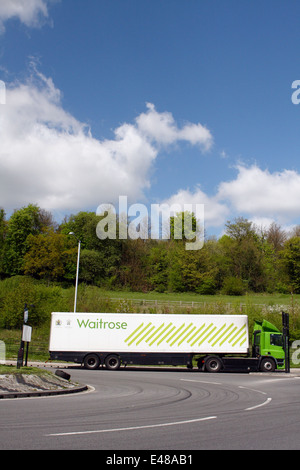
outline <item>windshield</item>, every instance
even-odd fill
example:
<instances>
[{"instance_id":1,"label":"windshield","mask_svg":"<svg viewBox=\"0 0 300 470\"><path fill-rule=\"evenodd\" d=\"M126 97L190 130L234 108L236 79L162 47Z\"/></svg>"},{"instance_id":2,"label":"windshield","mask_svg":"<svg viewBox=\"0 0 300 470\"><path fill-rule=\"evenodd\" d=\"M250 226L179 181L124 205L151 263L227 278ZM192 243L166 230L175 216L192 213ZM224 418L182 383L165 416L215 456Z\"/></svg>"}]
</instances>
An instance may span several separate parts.
<instances>
[{"instance_id":1,"label":"windshield","mask_svg":"<svg viewBox=\"0 0 300 470\"><path fill-rule=\"evenodd\" d=\"M271 334L270 337L270 344L275 346L279 346L282 347L283 345L283 338L281 334Z\"/></svg>"}]
</instances>

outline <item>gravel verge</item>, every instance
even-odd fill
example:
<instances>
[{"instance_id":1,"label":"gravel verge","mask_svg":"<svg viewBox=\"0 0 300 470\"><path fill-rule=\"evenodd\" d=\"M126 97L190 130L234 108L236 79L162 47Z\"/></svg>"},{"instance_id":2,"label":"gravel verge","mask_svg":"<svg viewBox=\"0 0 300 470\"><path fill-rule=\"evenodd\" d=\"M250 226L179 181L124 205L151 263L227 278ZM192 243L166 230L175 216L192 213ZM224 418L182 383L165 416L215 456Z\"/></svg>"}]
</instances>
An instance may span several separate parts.
<instances>
[{"instance_id":1,"label":"gravel verge","mask_svg":"<svg viewBox=\"0 0 300 470\"><path fill-rule=\"evenodd\" d=\"M89 388L85 385L81 385L70 380L67 380L51 373L38 375L30 374L24 374L20 373L10 374L4 374L0 375L0 398L13 398L35 396L52 395L81 392Z\"/></svg>"}]
</instances>

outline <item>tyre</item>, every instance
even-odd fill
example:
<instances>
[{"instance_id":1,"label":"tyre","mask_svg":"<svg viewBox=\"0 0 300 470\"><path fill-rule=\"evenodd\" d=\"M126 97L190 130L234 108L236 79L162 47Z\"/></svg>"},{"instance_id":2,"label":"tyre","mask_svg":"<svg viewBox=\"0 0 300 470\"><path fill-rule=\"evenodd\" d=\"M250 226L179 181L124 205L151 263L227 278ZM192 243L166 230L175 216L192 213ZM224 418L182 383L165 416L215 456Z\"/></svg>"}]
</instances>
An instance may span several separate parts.
<instances>
[{"instance_id":1,"label":"tyre","mask_svg":"<svg viewBox=\"0 0 300 470\"><path fill-rule=\"evenodd\" d=\"M218 357L208 357L206 361L205 362L205 367L206 371L211 372L220 372L223 366L222 360Z\"/></svg>"},{"instance_id":2,"label":"tyre","mask_svg":"<svg viewBox=\"0 0 300 470\"><path fill-rule=\"evenodd\" d=\"M71 375L63 371L63 370L58 369L55 371L55 375L60 377L66 380L70 380L71 376Z\"/></svg>"},{"instance_id":3,"label":"tyre","mask_svg":"<svg viewBox=\"0 0 300 470\"><path fill-rule=\"evenodd\" d=\"M97 370L100 365L100 359L97 354L88 354L84 359L84 366L86 369L93 370Z\"/></svg>"},{"instance_id":4,"label":"tyre","mask_svg":"<svg viewBox=\"0 0 300 470\"><path fill-rule=\"evenodd\" d=\"M116 370L120 368L121 362L120 357L116 355L111 355L105 358L105 365L107 369L112 370Z\"/></svg>"},{"instance_id":5,"label":"tyre","mask_svg":"<svg viewBox=\"0 0 300 470\"><path fill-rule=\"evenodd\" d=\"M265 358L261 360L260 368L261 372L274 372L276 368L276 366L275 361L271 358Z\"/></svg>"}]
</instances>

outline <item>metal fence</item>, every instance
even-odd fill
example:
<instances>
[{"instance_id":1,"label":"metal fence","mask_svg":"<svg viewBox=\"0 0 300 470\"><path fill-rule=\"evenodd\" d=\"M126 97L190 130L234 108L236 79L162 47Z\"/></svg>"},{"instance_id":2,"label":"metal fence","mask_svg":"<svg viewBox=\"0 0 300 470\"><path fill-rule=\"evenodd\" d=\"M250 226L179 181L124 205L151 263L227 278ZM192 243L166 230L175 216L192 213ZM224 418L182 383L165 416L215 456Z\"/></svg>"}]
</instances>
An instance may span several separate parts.
<instances>
[{"instance_id":1,"label":"metal fence","mask_svg":"<svg viewBox=\"0 0 300 470\"><path fill-rule=\"evenodd\" d=\"M151 308L166 307L174 308L195 309L204 309L209 307L213 307L219 303L215 302L183 301L157 300L137 299L111 298L110 297L110 302L117 302L122 305L122 303L125 305L139 306ZM222 303L221 305L225 310L229 310L238 308L242 313L247 307L246 303L235 304L227 302L229 303ZM268 306L265 304L255 304L251 303L251 305L260 308L265 308Z\"/></svg>"}]
</instances>

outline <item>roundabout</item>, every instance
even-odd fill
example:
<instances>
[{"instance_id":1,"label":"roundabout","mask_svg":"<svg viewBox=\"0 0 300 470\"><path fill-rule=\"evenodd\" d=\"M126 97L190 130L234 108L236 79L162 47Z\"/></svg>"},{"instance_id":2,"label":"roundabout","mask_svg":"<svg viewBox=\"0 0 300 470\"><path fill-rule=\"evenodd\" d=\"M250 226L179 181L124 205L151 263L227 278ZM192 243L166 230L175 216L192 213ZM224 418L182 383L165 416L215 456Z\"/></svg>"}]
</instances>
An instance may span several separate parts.
<instances>
[{"instance_id":1,"label":"roundabout","mask_svg":"<svg viewBox=\"0 0 300 470\"><path fill-rule=\"evenodd\" d=\"M69 367L68 372L76 382L88 384L88 391L76 394L0 401L2 424L0 448L5 449L54 449L149 450L256 449L300 449L297 437L300 409L298 401L299 381L297 374L274 373L270 374L206 374L183 369L128 368L115 371L104 370L90 371L75 367Z\"/></svg>"}]
</instances>

